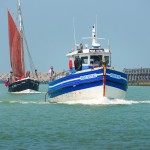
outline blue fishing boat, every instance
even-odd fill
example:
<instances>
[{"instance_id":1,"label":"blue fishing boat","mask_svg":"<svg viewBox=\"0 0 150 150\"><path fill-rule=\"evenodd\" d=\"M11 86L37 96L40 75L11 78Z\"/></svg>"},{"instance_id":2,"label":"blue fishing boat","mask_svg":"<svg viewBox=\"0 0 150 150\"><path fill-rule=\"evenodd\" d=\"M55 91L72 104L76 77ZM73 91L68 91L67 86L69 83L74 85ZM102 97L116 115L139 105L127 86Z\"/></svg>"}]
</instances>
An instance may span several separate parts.
<instances>
[{"instance_id":1,"label":"blue fishing boat","mask_svg":"<svg viewBox=\"0 0 150 150\"><path fill-rule=\"evenodd\" d=\"M110 99L115 99L119 98L120 99L124 98L127 90L127 75L124 73L115 69L111 65L111 52L109 48L102 48L100 43L99 45L98 40L99 39L103 39L101 38L96 37L96 31L95 24L92 28L92 37L87 37L92 40L92 46L89 48L87 44L84 47L83 44L76 44L75 48L68 53L67 56L69 59L69 71L63 72L59 74L57 74L53 77L52 81L49 81L48 86L48 94L49 102L59 102L84 100L95 99L100 99L103 97L112 98Z\"/></svg>"}]
</instances>

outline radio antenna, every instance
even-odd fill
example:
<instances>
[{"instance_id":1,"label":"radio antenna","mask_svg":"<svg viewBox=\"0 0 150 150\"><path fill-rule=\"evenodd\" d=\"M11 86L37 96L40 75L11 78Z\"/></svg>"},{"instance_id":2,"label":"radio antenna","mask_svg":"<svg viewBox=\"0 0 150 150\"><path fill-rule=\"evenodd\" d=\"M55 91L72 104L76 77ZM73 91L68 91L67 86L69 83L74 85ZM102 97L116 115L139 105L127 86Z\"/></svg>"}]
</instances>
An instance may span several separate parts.
<instances>
[{"instance_id":1,"label":"radio antenna","mask_svg":"<svg viewBox=\"0 0 150 150\"><path fill-rule=\"evenodd\" d=\"M73 25L74 35L74 39L75 49L76 51L76 35L75 26L75 22L73 17Z\"/></svg>"},{"instance_id":2,"label":"radio antenna","mask_svg":"<svg viewBox=\"0 0 150 150\"><path fill-rule=\"evenodd\" d=\"M98 36L97 33L97 13L96 15L96 26L95 24L96 32L96 38Z\"/></svg>"},{"instance_id":3,"label":"radio antenna","mask_svg":"<svg viewBox=\"0 0 150 150\"><path fill-rule=\"evenodd\" d=\"M108 38L108 48L110 51L110 40Z\"/></svg>"}]
</instances>

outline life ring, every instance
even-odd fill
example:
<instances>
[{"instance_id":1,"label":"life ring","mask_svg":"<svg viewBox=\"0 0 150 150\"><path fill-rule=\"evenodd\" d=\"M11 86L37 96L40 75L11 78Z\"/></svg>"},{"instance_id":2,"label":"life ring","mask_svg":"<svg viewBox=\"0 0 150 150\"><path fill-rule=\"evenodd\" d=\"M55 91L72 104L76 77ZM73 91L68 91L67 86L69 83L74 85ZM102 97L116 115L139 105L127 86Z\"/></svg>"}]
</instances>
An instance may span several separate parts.
<instances>
[{"instance_id":1,"label":"life ring","mask_svg":"<svg viewBox=\"0 0 150 150\"><path fill-rule=\"evenodd\" d=\"M73 64L72 60L69 60L69 68L72 69L73 68Z\"/></svg>"}]
</instances>

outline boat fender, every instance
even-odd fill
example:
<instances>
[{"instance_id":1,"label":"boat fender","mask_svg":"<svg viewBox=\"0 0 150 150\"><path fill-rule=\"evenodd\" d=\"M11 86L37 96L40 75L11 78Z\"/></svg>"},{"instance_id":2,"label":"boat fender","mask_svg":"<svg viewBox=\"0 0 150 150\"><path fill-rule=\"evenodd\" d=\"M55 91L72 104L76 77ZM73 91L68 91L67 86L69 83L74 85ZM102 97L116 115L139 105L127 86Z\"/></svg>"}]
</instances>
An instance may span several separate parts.
<instances>
[{"instance_id":1,"label":"boat fender","mask_svg":"<svg viewBox=\"0 0 150 150\"><path fill-rule=\"evenodd\" d=\"M72 69L73 68L73 64L72 60L69 60L69 68Z\"/></svg>"}]
</instances>

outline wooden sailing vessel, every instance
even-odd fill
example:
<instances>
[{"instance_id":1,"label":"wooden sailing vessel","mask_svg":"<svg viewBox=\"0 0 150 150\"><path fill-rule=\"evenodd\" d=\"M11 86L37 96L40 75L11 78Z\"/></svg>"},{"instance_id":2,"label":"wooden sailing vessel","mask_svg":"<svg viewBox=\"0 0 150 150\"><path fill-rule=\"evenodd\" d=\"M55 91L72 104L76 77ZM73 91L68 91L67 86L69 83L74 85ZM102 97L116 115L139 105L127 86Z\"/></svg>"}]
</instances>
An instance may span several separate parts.
<instances>
[{"instance_id":1,"label":"wooden sailing vessel","mask_svg":"<svg viewBox=\"0 0 150 150\"><path fill-rule=\"evenodd\" d=\"M8 89L9 92L19 92L28 93L39 90L39 83L37 73L32 60L28 47L25 37L24 33L24 29L21 10L21 5L20 0L18 0L18 12L19 24L19 28L17 28L17 26L9 10L8 11L8 27L9 39L10 57L10 61L12 70L10 74ZM25 45L28 53L31 68L31 72L32 72L30 75L30 71L26 71L25 66L25 62L24 57ZM30 76L32 73L32 77Z\"/></svg>"}]
</instances>

